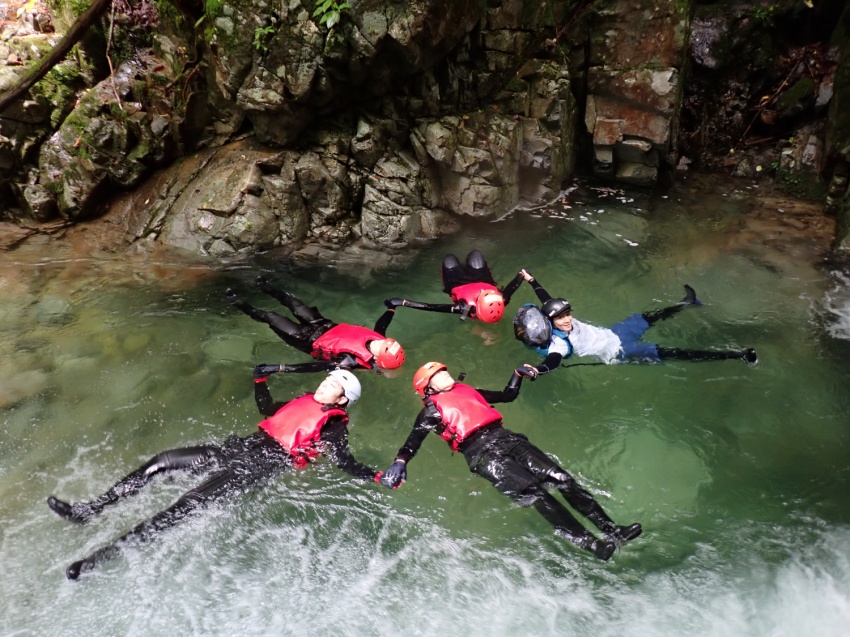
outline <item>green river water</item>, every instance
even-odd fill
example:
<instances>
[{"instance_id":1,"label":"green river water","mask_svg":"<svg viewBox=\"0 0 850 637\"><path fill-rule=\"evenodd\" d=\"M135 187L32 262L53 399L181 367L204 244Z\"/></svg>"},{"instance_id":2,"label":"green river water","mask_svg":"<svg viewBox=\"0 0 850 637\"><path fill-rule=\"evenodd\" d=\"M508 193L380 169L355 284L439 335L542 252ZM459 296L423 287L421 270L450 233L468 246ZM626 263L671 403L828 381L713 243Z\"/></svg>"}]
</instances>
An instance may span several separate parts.
<instances>
[{"instance_id":1,"label":"green river water","mask_svg":"<svg viewBox=\"0 0 850 637\"><path fill-rule=\"evenodd\" d=\"M850 625L850 285L843 275L814 267L790 250L737 239L745 186L729 183L707 194L684 187L653 201L623 193L570 194L551 209L469 226L459 235L422 247L389 269L295 267L267 256L215 266L114 255L71 256L44 245L0 254L0 636L315 635L557 635L844 636ZM465 460L432 435L409 465L408 481L397 491L356 483L326 460L207 510L73 583L65 580L65 568L164 507L202 478L193 474L163 478L83 527L59 519L44 504L50 494L73 500L90 498L161 450L251 433L260 419L253 401L252 364L260 362L305 362L309 357L284 345L269 329L229 307L222 292L232 285L258 306L279 309L252 284L258 272L318 307L331 319L372 327L389 295L443 303L438 266L446 251L463 256L475 246L484 252L500 284L526 266L551 293L568 297L577 319L608 326L631 314L679 301L688 282L704 303L652 328L647 339L670 347L756 347L760 363L723 362L570 366L524 386L518 401L500 407L507 427L527 435L588 487L618 523L642 522L645 533L604 563L560 540L533 509L519 508L467 469ZM491 326L401 308L389 330L407 350L406 366L384 376L362 373L363 397L352 410L351 444L358 460L385 469L405 438L420 407L410 383L414 370L428 360L441 360L475 387L501 389L517 364L540 360L513 338L510 320ZM279 400L317 387L321 375L275 375L269 386ZM523 285L508 310L536 299Z\"/></svg>"}]
</instances>

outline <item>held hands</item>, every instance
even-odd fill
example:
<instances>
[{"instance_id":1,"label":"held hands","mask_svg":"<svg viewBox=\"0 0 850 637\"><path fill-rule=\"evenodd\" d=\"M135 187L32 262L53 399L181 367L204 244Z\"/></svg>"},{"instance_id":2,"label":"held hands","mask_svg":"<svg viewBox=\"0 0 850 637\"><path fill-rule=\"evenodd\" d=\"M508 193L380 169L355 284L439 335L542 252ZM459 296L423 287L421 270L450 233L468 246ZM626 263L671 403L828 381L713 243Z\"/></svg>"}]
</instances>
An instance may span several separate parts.
<instances>
[{"instance_id":1,"label":"held hands","mask_svg":"<svg viewBox=\"0 0 850 637\"><path fill-rule=\"evenodd\" d=\"M269 375L283 371L286 371L284 366L276 364L257 364L253 370L253 376L256 382L265 381Z\"/></svg>"},{"instance_id":2,"label":"held hands","mask_svg":"<svg viewBox=\"0 0 850 637\"><path fill-rule=\"evenodd\" d=\"M384 300L385 306L390 309L393 309L399 306L403 306L405 302L404 298L396 297L392 297Z\"/></svg>"},{"instance_id":3,"label":"held hands","mask_svg":"<svg viewBox=\"0 0 850 637\"><path fill-rule=\"evenodd\" d=\"M396 460L379 478L381 484L390 489L397 489L406 479L406 463L402 460Z\"/></svg>"},{"instance_id":4,"label":"held hands","mask_svg":"<svg viewBox=\"0 0 850 637\"><path fill-rule=\"evenodd\" d=\"M539 373L536 368L528 364L523 364L525 365L515 368L515 372L520 376L526 377L533 381L536 379Z\"/></svg>"},{"instance_id":5,"label":"held hands","mask_svg":"<svg viewBox=\"0 0 850 637\"><path fill-rule=\"evenodd\" d=\"M530 282L534 280L534 277L528 272L524 269L520 269L520 273L525 281Z\"/></svg>"}]
</instances>

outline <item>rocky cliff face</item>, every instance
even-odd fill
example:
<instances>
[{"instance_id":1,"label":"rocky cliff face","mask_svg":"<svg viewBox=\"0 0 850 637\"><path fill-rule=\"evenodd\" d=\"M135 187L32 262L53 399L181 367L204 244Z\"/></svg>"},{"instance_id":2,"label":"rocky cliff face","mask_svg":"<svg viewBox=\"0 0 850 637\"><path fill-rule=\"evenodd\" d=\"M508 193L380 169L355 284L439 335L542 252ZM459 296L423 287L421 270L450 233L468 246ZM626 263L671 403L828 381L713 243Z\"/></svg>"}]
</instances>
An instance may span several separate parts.
<instances>
[{"instance_id":1,"label":"rocky cliff face","mask_svg":"<svg viewBox=\"0 0 850 637\"><path fill-rule=\"evenodd\" d=\"M682 0L575 2L508 0L359 0L328 22L312 0L287 0L273 5L244 0L152 4L139 0L117 25L116 39L133 44L111 54L117 62L112 76L84 60L98 58L97 33L75 60L70 59L0 119L0 206L9 218L82 220L104 214L120 217L126 240L141 245L167 245L214 257L279 247L309 259L350 244L389 249L454 231L461 216L498 217L522 205L538 205L554 198L579 164L603 179L650 186L680 161L679 115L685 113L687 161L698 161L690 128L693 112L680 106L690 68L723 57L725 40L711 33L736 33L731 10L707 17ZM0 67L0 92L11 85L26 65ZM6 37L10 58L22 35ZM740 3L752 17L755 3ZM839 126L832 138L847 136Z\"/></svg>"}]
</instances>

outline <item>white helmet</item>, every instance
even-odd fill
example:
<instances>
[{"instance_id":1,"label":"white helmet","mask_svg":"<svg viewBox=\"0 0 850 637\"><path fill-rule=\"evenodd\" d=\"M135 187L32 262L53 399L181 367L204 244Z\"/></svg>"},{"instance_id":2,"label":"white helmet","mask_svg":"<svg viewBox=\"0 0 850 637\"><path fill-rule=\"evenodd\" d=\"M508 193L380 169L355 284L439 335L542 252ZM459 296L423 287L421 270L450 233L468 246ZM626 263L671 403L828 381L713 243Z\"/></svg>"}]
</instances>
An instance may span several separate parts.
<instances>
[{"instance_id":1,"label":"white helmet","mask_svg":"<svg viewBox=\"0 0 850 637\"><path fill-rule=\"evenodd\" d=\"M361 385L359 381L354 374L349 371L340 369L329 372L329 376L339 382L342 387L349 406L353 405L360 397L362 392Z\"/></svg>"}]
</instances>

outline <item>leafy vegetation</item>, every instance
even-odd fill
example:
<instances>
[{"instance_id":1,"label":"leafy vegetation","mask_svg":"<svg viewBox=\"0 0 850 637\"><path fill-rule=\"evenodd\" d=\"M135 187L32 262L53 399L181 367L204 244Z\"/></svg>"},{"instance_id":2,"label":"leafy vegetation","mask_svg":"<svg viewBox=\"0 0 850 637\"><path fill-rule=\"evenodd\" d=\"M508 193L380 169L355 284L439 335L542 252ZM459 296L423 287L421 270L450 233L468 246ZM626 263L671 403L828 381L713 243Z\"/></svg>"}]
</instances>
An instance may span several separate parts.
<instances>
[{"instance_id":1,"label":"leafy vegetation","mask_svg":"<svg viewBox=\"0 0 850 637\"><path fill-rule=\"evenodd\" d=\"M316 0L316 8L311 16L315 18L319 16L319 24L327 26L329 29L339 23L343 15L350 12L350 4L347 2L340 3L335 0Z\"/></svg>"},{"instance_id":2,"label":"leafy vegetation","mask_svg":"<svg viewBox=\"0 0 850 637\"><path fill-rule=\"evenodd\" d=\"M266 26L264 27L257 27L254 32L253 46L255 50L261 53L265 53L268 52L268 45L269 41L275 32L275 28L272 26Z\"/></svg>"}]
</instances>

